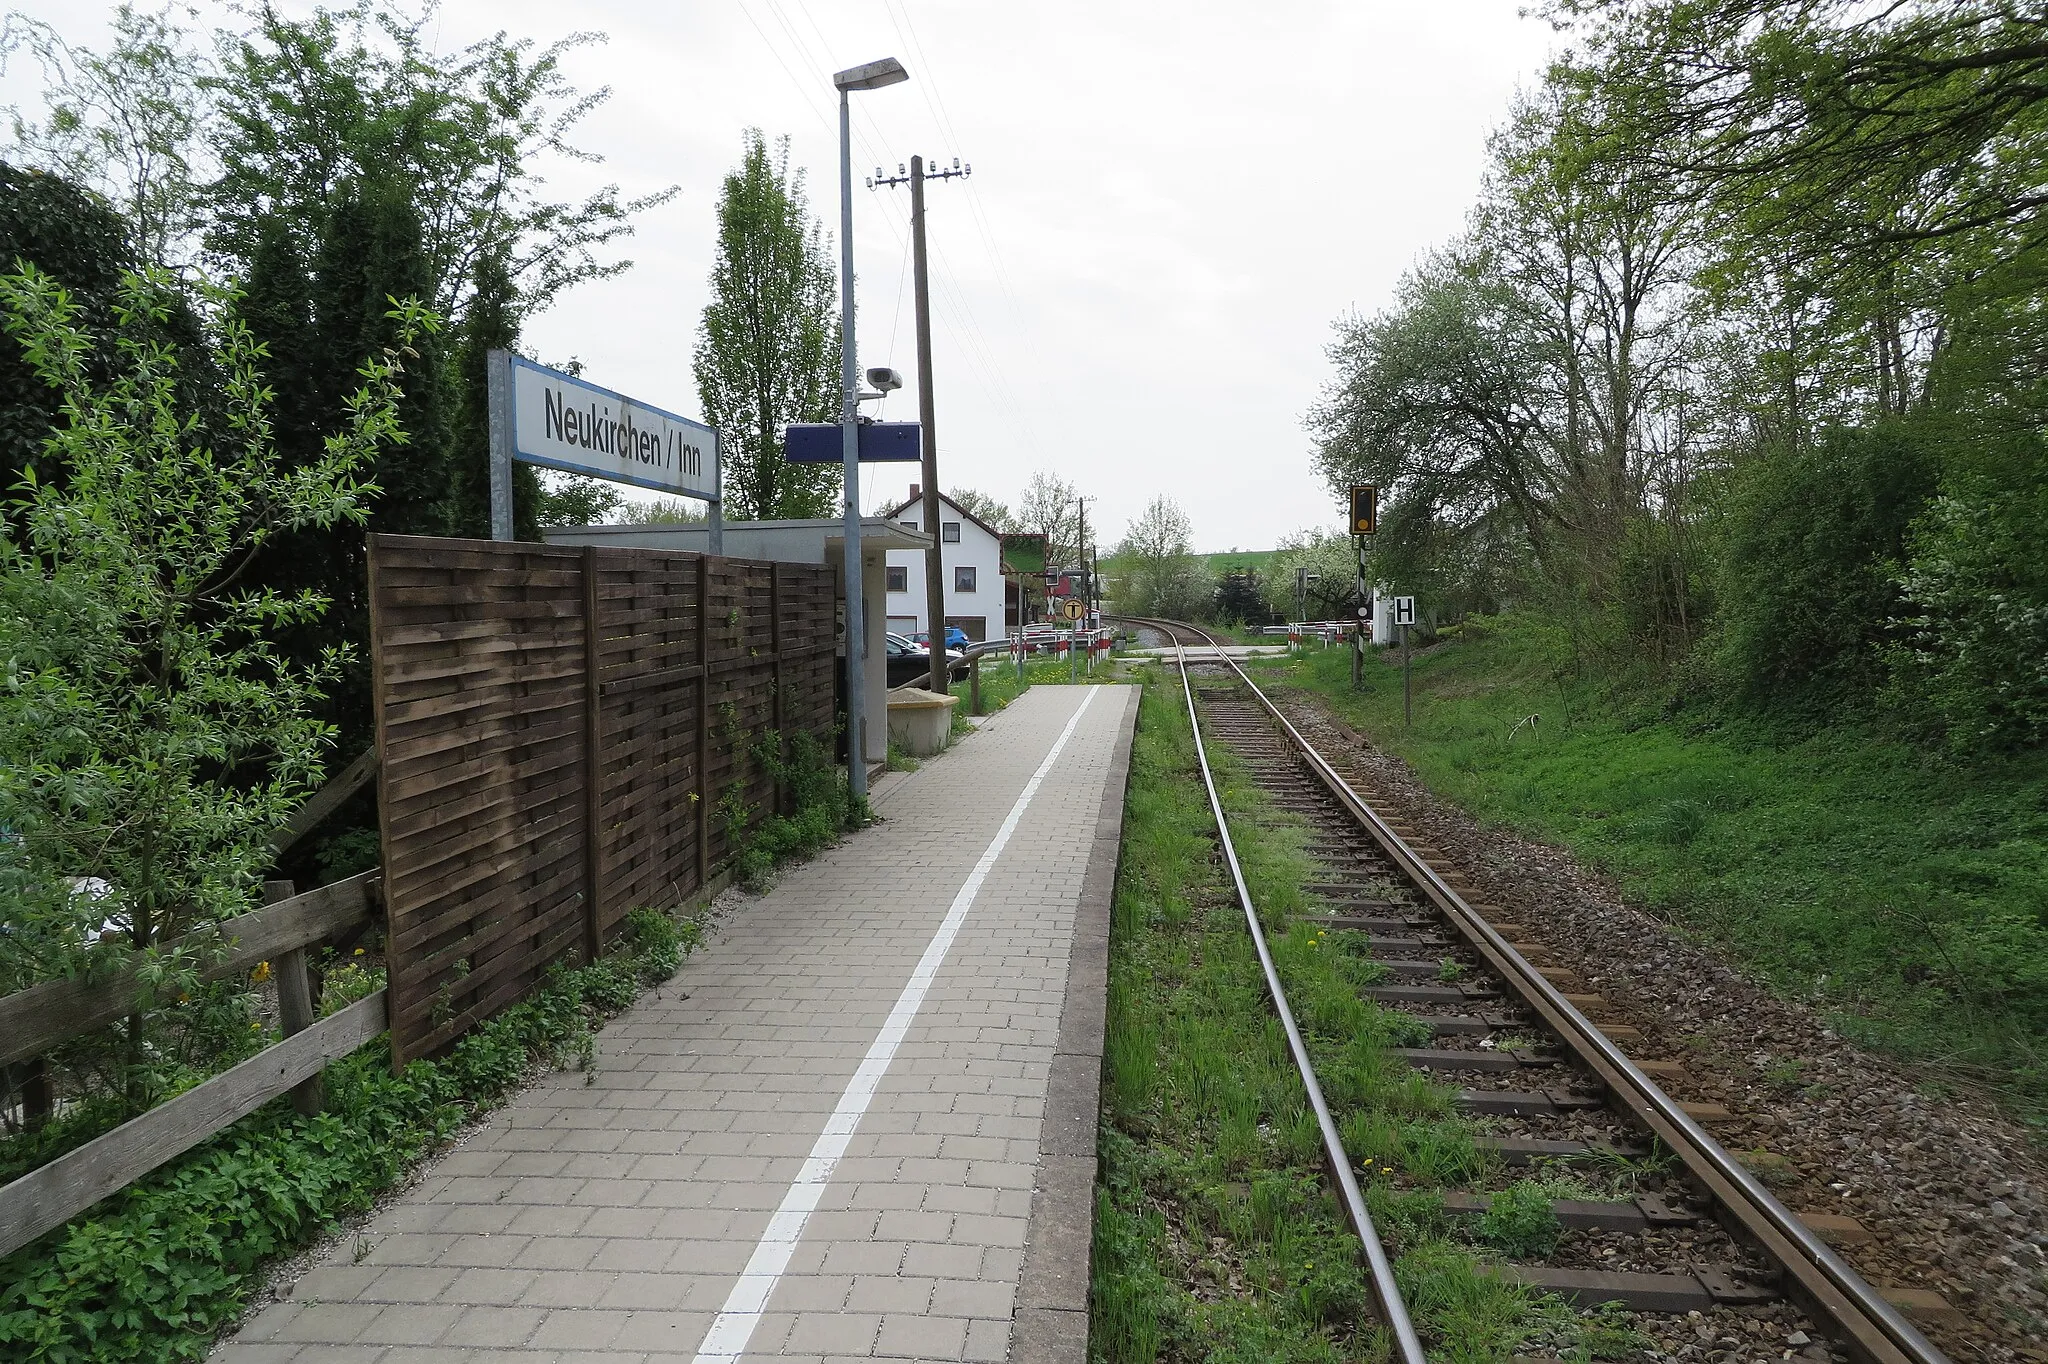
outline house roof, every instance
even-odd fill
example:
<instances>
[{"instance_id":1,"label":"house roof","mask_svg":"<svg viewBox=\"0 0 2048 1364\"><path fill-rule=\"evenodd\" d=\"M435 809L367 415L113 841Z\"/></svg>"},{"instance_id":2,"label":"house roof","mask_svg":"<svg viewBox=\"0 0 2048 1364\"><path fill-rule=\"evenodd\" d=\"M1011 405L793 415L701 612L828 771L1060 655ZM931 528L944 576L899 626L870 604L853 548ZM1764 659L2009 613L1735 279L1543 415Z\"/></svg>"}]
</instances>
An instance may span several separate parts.
<instances>
[{"instance_id":1,"label":"house roof","mask_svg":"<svg viewBox=\"0 0 2048 1364\"><path fill-rule=\"evenodd\" d=\"M943 503L977 526L1001 544L1004 534L942 492L938 495ZM914 505L921 505L922 496L915 498L908 498L881 513L886 518L892 520L904 510Z\"/></svg>"}]
</instances>

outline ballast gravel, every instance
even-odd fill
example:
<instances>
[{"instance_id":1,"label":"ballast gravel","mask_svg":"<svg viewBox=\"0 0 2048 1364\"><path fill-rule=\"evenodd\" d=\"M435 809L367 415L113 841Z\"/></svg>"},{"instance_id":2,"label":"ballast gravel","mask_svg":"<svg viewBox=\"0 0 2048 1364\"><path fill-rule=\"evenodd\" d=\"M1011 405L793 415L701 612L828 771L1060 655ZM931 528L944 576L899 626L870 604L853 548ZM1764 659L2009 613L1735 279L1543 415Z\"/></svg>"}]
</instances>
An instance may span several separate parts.
<instances>
[{"instance_id":1,"label":"ballast gravel","mask_svg":"<svg viewBox=\"0 0 2048 1364\"><path fill-rule=\"evenodd\" d=\"M1464 871L1501 920L1518 924L1613 1005L1613 1020L1634 1025L1644 1036L1629 1049L1640 1058L1681 1060L1687 1076L1664 1085L1677 1099L1723 1104L1735 1117L1714 1130L1796 1212L1848 1215L1870 1231L1870 1241L1837 1248L1874 1285L1936 1291L1950 1310L1915 1318L1928 1337L1957 1361L2048 1364L2048 1160L2026 1131L1985 1101L1848 1043L1811 1006L1773 994L1672 925L1621 899L1615 885L1562 850L1490 827L1430 793L1404 761L1382 751L1337 720L1312 693L1268 688L1310 742L1361 778L1377 809L1410 823L1441 856L1430 861ZM1663 1356L1707 1359L1742 1353L1714 1339Z\"/></svg>"}]
</instances>

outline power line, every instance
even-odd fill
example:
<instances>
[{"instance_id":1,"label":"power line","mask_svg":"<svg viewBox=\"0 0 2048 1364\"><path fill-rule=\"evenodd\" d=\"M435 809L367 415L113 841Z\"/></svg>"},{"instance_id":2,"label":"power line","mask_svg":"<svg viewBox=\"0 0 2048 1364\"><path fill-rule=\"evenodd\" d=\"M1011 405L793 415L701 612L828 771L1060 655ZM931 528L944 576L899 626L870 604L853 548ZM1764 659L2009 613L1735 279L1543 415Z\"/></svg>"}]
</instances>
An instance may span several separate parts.
<instances>
[{"instance_id":1,"label":"power line","mask_svg":"<svg viewBox=\"0 0 2048 1364\"><path fill-rule=\"evenodd\" d=\"M883 0L894 26L927 75L920 84L920 91L943 132L955 145L965 145L951 117L937 79L935 66L925 54L905 0ZM1018 301L1004 260L995 240L976 187L970 184L967 188L970 210L1003 290L1015 308Z\"/></svg>"},{"instance_id":2,"label":"power line","mask_svg":"<svg viewBox=\"0 0 2048 1364\"><path fill-rule=\"evenodd\" d=\"M1003 376L1003 371L941 250L938 270L931 271L942 287L938 298L946 329L976 377L976 385L1034 445L1041 442L1026 410ZM741 0L737 5L818 122L836 139L836 120L814 101L810 86L798 76L780 47ZM799 60L821 70L830 69L830 59L813 51L775 0L764 1ZM856 119L849 128L850 140L859 147L864 158L879 168L883 161L857 124L864 120L879 139L883 132L867 108L857 102L851 106ZM909 238L891 217L881 220L907 258ZM803 14L822 43L825 37L806 7ZM913 35L902 35L917 51L923 65L922 49ZM902 280L899 276L899 305L894 325L900 329ZM1003 272L1000 261L988 244L1000 278Z\"/></svg>"}]
</instances>

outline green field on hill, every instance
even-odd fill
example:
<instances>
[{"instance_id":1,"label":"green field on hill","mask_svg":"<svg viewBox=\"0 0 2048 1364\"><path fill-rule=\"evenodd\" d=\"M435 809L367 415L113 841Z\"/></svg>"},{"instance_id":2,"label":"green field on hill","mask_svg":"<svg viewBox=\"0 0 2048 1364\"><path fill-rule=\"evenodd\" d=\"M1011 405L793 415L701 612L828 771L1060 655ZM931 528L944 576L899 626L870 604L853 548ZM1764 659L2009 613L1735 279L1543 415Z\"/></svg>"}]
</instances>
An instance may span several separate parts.
<instances>
[{"instance_id":1,"label":"green field on hill","mask_svg":"<svg viewBox=\"0 0 2048 1364\"><path fill-rule=\"evenodd\" d=\"M1264 573L1281 551L1274 549L1258 550L1236 550L1198 555L1206 574L1215 577L1229 571L1237 571L1249 567Z\"/></svg>"}]
</instances>

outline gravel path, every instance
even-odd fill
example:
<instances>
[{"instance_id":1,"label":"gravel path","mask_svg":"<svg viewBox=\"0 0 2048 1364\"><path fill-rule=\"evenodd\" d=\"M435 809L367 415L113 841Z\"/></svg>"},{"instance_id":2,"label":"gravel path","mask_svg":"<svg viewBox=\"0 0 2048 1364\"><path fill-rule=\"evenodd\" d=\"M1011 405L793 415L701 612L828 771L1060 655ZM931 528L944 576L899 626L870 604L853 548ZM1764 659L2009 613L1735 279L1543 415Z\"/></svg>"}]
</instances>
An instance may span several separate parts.
<instances>
[{"instance_id":1,"label":"gravel path","mask_svg":"<svg viewBox=\"0 0 2048 1364\"><path fill-rule=\"evenodd\" d=\"M1689 1079L1666 1086L1681 1099L1724 1104L1738 1119L1717 1132L1798 1212L1852 1215L1874 1234L1868 1244L1841 1246L1845 1258L1875 1284L1934 1290L1951 1310L1919 1318L1923 1330L1956 1360L2048 1363L2048 1162L2023 1128L1980 1100L1936 1093L1901 1065L1861 1050L1835 1035L1815 1010L1772 994L1650 914L1625 903L1611 882L1582 866L1566 851L1490 828L1431 794L1402 760L1384 753L1328 714L1317 696L1289 689L1269 689L1315 744L1352 753L1375 787L1375 803L1410 820L1517 923L1616 1005L1616 1014L1644 1034L1637 1056L1683 1060Z\"/></svg>"}]
</instances>

